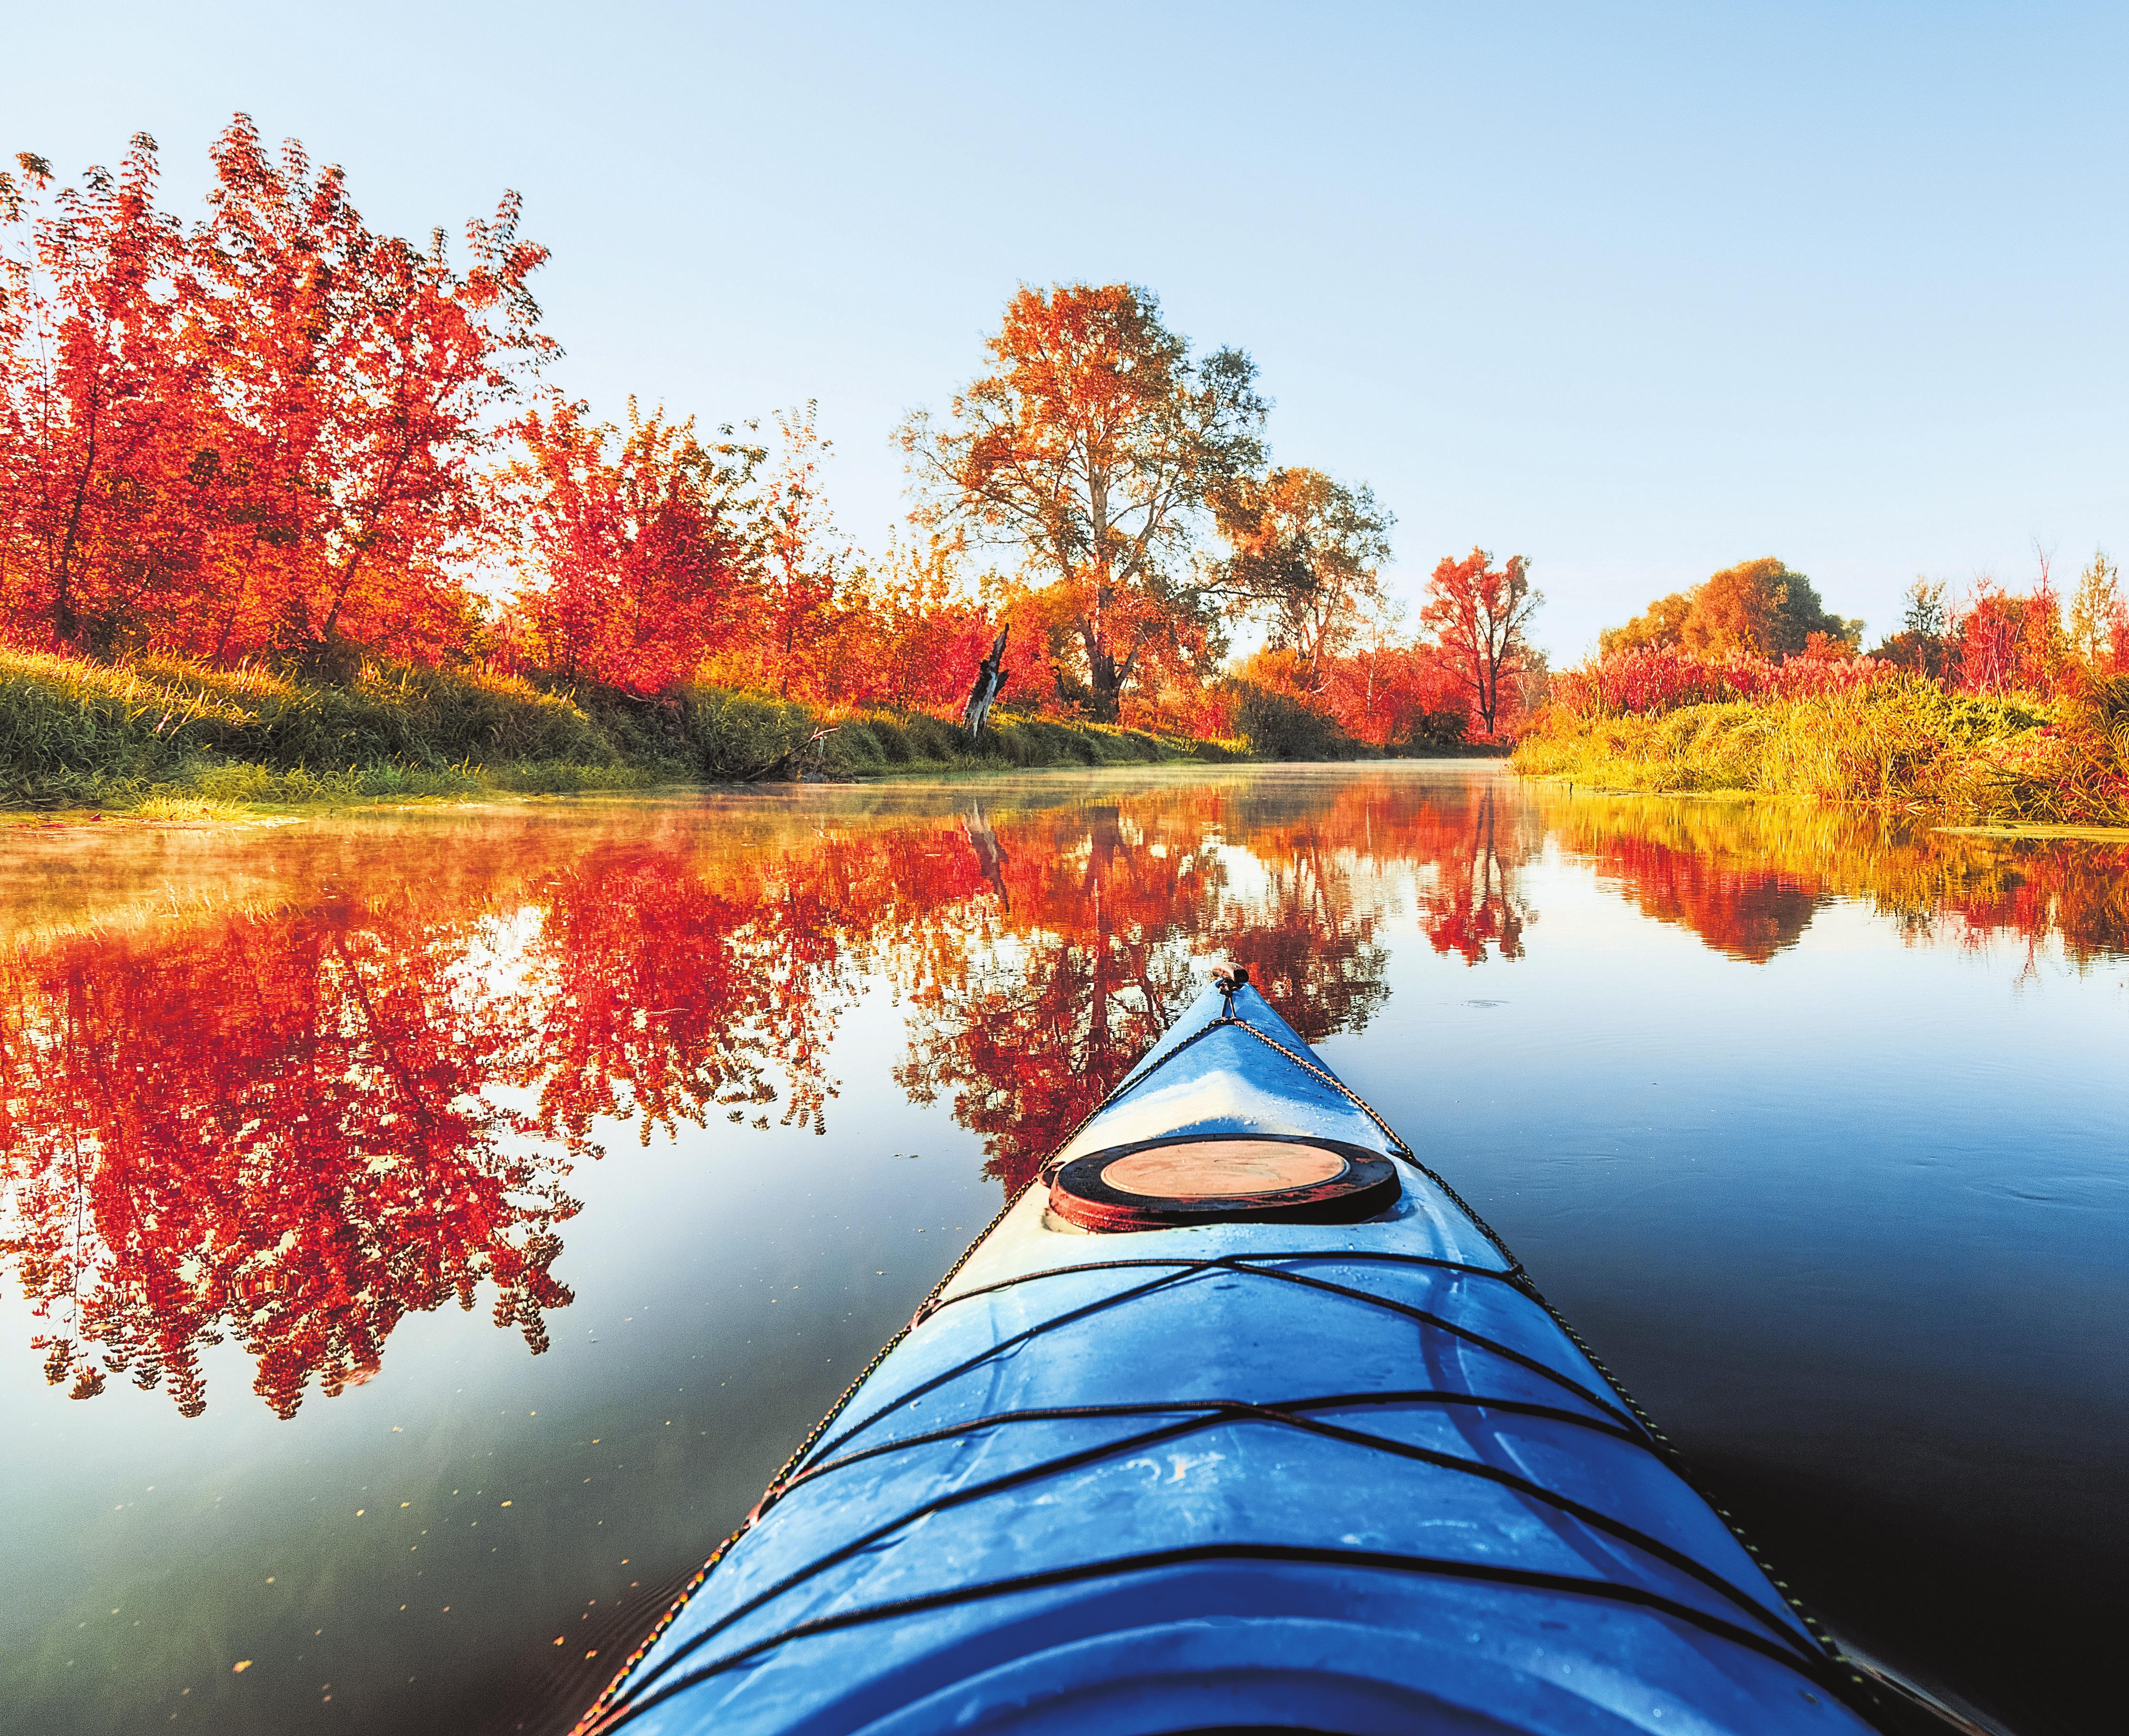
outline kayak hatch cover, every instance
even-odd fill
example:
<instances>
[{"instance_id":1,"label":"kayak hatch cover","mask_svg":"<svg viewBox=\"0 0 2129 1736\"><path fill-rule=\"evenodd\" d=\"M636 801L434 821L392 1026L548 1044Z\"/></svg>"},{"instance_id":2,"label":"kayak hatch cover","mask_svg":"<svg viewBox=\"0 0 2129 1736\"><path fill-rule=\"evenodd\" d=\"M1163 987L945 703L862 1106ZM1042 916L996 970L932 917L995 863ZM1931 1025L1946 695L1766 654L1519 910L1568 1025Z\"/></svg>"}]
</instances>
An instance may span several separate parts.
<instances>
[{"instance_id":1,"label":"kayak hatch cover","mask_svg":"<svg viewBox=\"0 0 2129 1736\"><path fill-rule=\"evenodd\" d=\"M1135 1736L1241 1729L1347 1733L1856 1733L1875 1726L1865 1682L1681 1473L1669 1446L1543 1301L1498 1238L1318 1058L1238 972L1226 972L1053 1157L840 1402L577 1727L581 1735L868 1736Z\"/></svg>"}]
</instances>

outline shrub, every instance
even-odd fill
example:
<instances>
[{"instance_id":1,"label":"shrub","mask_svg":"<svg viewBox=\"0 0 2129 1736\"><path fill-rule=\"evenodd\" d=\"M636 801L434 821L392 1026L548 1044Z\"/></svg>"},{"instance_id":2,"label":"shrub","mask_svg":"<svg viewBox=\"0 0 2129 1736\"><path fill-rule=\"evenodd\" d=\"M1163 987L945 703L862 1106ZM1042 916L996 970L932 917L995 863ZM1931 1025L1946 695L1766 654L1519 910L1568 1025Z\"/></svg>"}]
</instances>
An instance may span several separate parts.
<instances>
[{"instance_id":1,"label":"shrub","mask_svg":"<svg viewBox=\"0 0 2129 1736\"><path fill-rule=\"evenodd\" d=\"M1253 754L1272 759L1288 761L1343 759L1355 757L1359 749L1330 714L1285 691L1237 678L1227 684L1234 695L1234 725Z\"/></svg>"},{"instance_id":2,"label":"shrub","mask_svg":"<svg viewBox=\"0 0 2129 1736\"><path fill-rule=\"evenodd\" d=\"M1848 655L1797 656L1778 661L1739 654L1717 658L1702 657L1674 645L1643 645L1613 651L1559 675L1554 682L1555 702L1583 715L1656 715L1679 708L1740 699L1788 699L1820 697L1867 689L1892 678L1900 672L1885 659Z\"/></svg>"}]
</instances>

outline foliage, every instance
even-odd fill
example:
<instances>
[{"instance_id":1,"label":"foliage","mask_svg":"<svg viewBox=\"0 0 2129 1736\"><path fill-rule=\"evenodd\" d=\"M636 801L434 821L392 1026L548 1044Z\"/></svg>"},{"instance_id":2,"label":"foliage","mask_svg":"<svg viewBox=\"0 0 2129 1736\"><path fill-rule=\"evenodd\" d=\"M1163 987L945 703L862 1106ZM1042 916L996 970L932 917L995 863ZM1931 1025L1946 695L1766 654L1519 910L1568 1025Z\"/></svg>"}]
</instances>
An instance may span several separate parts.
<instances>
[{"instance_id":1,"label":"foliage","mask_svg":"<svg viewBox=\"0 0 2129 1736\"><path fill-rule=\"evenodd\" d=\"M1828 614L1810 581L1774 557L1765 557L1717 572L1693 592L1692 606L1680 627L1679 643L1690 650L1712 656L1741 654L1777 660L1805 654L1814 634L1852 644L1862 631L1862 623Z\"/></svg>"},{"instance_id":2,"label":"foliage","mask_svg":"<svg viewBox=\"0 0 2129 1736\"><path fill-rule=\"evenodd\" d=\"M1412 752L1463 745L1469 735L1471 719L1468 692L1443 649L1421 642L1388 640L1355 650L1329 663L1321 682L1323 701L1349 735L1393 752Z\"/></svg>"},{"instance_id":3,"label":"foliage","mask_svg":"<svg viewBox=\"0 0 2129 1736\"><path fill-rule=\"evenodd\" d=\"M481 1304L538 1353L563 1308L573 1168L598 1157L607 1129L642 1141L682 1127L830 1129L839 1108L831 1044L874 973L912 1012L896 1082L917 1101L945 1099L1009 1190L1131 1067L1201 984L1207 956L1241 961L1307 1040L1365 1029L1388 994L1384 924L1407 915L1443 960L1519 960L1543 937L1530 878L1550 838L1650 915L1733 957L1764 961L1792 944L1825 901L1865 897L1914 933L2058 941L2074 962L2118 958L2129 913L2129 849L2095 841L2035 853L1851 806L1661 801L1557 791L1540 806L1487 788L1360 776L1299 806L1279 780L1142 786L1029 808L972 801L957 816L916 819L770 804L696 825L668 811L593 828L545 823L531 851L522 820L472 813L450 822L447 847L407 851L406 835L362 829L384 848L350 862L349 834L312 827L274 837L270 893L239 908L202 895L206 869L161 851L54 931L17 927L0 949L0 1118L11 1159L0 1258L26 1296L47 1377L88 1401L122 1375L195 1415L209 1403L207 1348L226 1342L251 1363L256 1396L279 1416L374 1376L410 1315ZM1903 699L1981 725L2008 707L1913 683ZM2129 688L2103 699L2129 730ZM1606 724L1674 729L1682 714ZM1838 701L1889 706L1889 688Z\"/></svg>"},{"instance_id":4,"label":"foliage","mask_svg":"<svg viewBox=\"0 0 2129 1736\"><path fill-rule=\"evenodd\" d=\"M820 485L820 464L831 449L817 432L815 405L777 416L778 460L758 498L748 503L750 560L722 578L731 617L704 676L729 685L750 686L785 697L834 697L846 683L838 680L852 550L840 543Z\"/></svg>"},{"instance_id":5,"label":"foliage","mask_svg":"<svg viewBox=\"0 0 2129 1736\"><path fill-rule=\"evenodd\" d=\"M1990 579L1978 581L1968 606L1954 618L1950 635L1950 677L1960 692L2002 697L2014 693L2050 693L2055 692L2069 655L2058 600L2044 574L2036 591L2024 597L2010 594Z\"/></svg>"},{"instance_id":6,"label":"foliage","mask_svg":"<svg viewBox=\"0 0 2129 1736\"><path fill-rule=\"evenodd\" d=\"M98 920L0 952L0 1119L9 1134L11 1205L0 1247L36 1313L47 1377L89 1400L121 1373L197 1415L208 1402L203 1349L228 1338L254 1362L255 1393L279 1416L370 1377L407 1316L492 1292L493 1319L545 1350L547 1315L573 1300L557 1277L573 1164L600 1155L600 1124L618 1122L642 1139L709 1121L824 1129L837 1090L826 1063L836 1026L863 992L859 966L883 971L917 1012L900 1078L920 1098L945 1091L1015 1183L1055 1133L1112 1086L1203 977L1193 955L1210 939L1261 966L1308 1037L1363 1025L1384 999L1383 892L1356 880L1354 847L1414 852L1432 842L1408 795L1354 804L1311 830L1226 815L1217 787L1187 791L1033 813L851 826L558 835L540 852L461 826L453 851L394 886L345 882L345 841L316 834L282 854L282 898L253 910L174 900L149 922ZM1252 850L1261 871L1229 885L1236 851ZM153 1091L111 1091L112 1077L154 1081Z\"/></svg>"},{"instance_id":7,"label":"foliage","mask_svg":"<svg viewBox=\"0 0 2129 1736\"><path fill-rule=\"evenodd\" d=\"M1123 284L1023 288L988 343L989 365L937 424L920 412L902 430L926 524L867 559L837 530L823 481L831 452L811 403L736 434L629 404L624 426L536 378L555 350L528 287L546 253L518 235L516 196L468 227L460 259L369 229L339 168L317 166L295 140L270 150L241 114L214 141L207 214L189 223L160 208L157 147L140 135L118 165L61 188L37 157L0 179L0 645L88 658L145 679L145 660L179 659L193 671L274 672L305 696L276 715L362 716L290 758L241 706L241 743L214 736L203 712L145 744L77 720L74 759L17 768L19 799L162 800L236 754L288 776L443 778L445 766L489 763L492 740L447 759L425 722L374 726L375 681L477 668L574 696L604 759L537 754L541 763L734 773L747 731L703 745L698 690L752 694L823 712L958 713L984 649L1006 631L1005 702L1014 710L1201 737L1232 734L1237 698L1220 684L1231 627L1260 623L1276 664L1252 673L1262 725L1293 750L1303 713L1332 720L1324 742L1402 749L1495 731L1517 713L1538 663L1520 635L1536 597L1511 561L1507 617L1488 616L1488 575L1414 640L1399 640L1380 584L1393 517L1365 486L1268 462L1254 364L1231 348L1195 356L1148 291ZM976 572L971 542L1017 548L1018 573ZM903 723L869 730L891 764Z\"/></svg>"},{"instance_id":8,"label":"foliage","mask_svg":"<svg viewBox=\"0 0 2129 1736\"><path fill-rule=\"evenodd\" d=\"M1933 679L1942 678L1949 664L1950 611L1946 599L1946 584L1917 577L1905 592L1906 607L1901 631L1885 639L1873 654L1875 658Z\"/></svg>"},{"instance_id":9,"label":"foliage","mask_svg":"<svg viewBox=\"0 0 2129 1736\"><path fill-rule=\"evenodd\" d=\"M1684 625L1693 610L1693 597L1692 592L1674 592L1654 601L1645 612L1619 627L1603 630L1598 639L1601 655L1647 648L1675 646L1681 644Z\"/></svg>"},{"instance_id":10,"label":"foliage","mask_svg":"<svg viewBox=\"0 0 2129 1736\"><path fill-rule=\"evenodd\" d=\"M1365 485L1350 488L1313 469L1274 468L1262 478L1245 474L1221 492L1216 502L1218 527L1231 551L1213 569L1214 587L1235 616L1261 614L1269 620L1269 648L1296 654L1302 690L1317 691L1330 660L1349 650L1368 627L1384 619L1388 607L1379 572L1391 555L1388 532L1395 520Z\"/></svg>"},{"instance_id":11,"label":"foliage","mask_svg":"<svg viewBox=\"0 0 2129 1736\"><path fill-rule=\"evenodd\" d=\"M506 195L492 221L468 224L469 266L450 264L440 231L426 250L365 229L337 168L317 170L294 142L272 157L241 114L214 143L210 218L188 228L155 209L155 146L139 135L116 176L99 168L50 197L48 166L24 157L22 184L0 191L0 214L12 230L0 338L0 625L14 644L106 654L125 649L174 652L221 662L265 654L314 670L345 673L367 652L436 659L463 641L473 608L454 563L483 530L487 504L478 465L494 441L493 414L550 349L526 285L545 250L517 236L518 201Z\"/></svg>"},{"instance_id":12,"label":"foliage","mask_svg":"<svg viewBox=\"0 0 2129 1736\"><path fill-rule=\"evenodd\" d=\"M1892 678L1897 667L1886 660L1848 654L1798 656L1779 662L1739 653L1708 659L1670 646L1646 646L1607 654L1559 676L1554 683L1555 702L1584 715L1655 715L1684 706L1736 699L1803 697L1863 688Z\"/></svg>"},{"instance_id":13,"label":"foliage","mask_svg":"<svg viewBox=\"0 0 2129 1736\"><path fill-rule=\"evenodd\" d=\"M1827 613L1809 579L1768 556L1719 571L1689 592L1673 593L1653 602L1644 614L1599 635L1599 655L1676 646L1710 660L1739 656L1777 660L1803 654L1822 659L1837 657L1857 644L1864 624Z\"/></svg>"},{"instance_id":14,"label":"foliage","mask_svg":"<svg viewBox=\"0 0 2129 1736\"><path fill-rule=\"evenodd\" d=\"M2067 633L2069 653L2086 673L2093 675L2129 673L2129 602L2120 589L2118 568L2098 550L2080 576L2070 606Z\"/></svg>"},{"instance_id":15,"label":"foliage","mask_svg":"<svg viewBox=\"0 0 2129 1736\"><path fill-rule=\"evenodd\" d=\"M1255 756L1277 760L1325 761L1353 758L1357 745L1328 710L1282 685L1272 685L1237 676L1226 683L1234 728Z\"/></svg>"},{"instance_id":16,"label":"foliage","mask_svg":"<svg viewBox=\"0 0 2129 1736\"><path fill-rule=\"evenodd\" d=\"M1524 630L1544 597L1529 585L1526 559L1517 554L1496 569L1488 552L1475 548L1461 561L1446 556L1434 568L1421 619L1434 633L1452 668L1468 691L1471 711L1484 730L1491 735L1514 703L1516 683L1533 665Z\"/></svg>"},{"instance_id":17,"label":"foliage","mask_svg":"<svg viewBox=\"0 0 2129 1736\"><path fill-rule=\"evenodd\" d=\"M958 711L999 623L996 614L972 597L961 576L962 546L957 539L891 545L885 559L855 568L844 585L831 640L820 661L821 675L814 697L831 702L879 704L951 715ZM1010 629L1003 687L1010 704L1031 710L1054 702L1056 690L1039 630L1032 630L1010 599L1001 612Z\"/></svg>"},{"instance_id":18,"label":"foliage","mask_svg":"<svg viewBox=\"0 0 2129 1736\"><path fill-rule=\"evenodd\" d=\"M2052 839L2044 850L1914 822L1881 807L1744 801L1684 801L1579 789L1555 792L1545 806L1547 830L1653 919L1688 930L1713 951L1761 963L1795 944L1818 911L1834 901L1865 900L1910 935L1976 946L2001 935L2031 944L2054 939L2077 966L2119 954L2129 925L2129 844Z\"/></svg>"},{"instance_id":19,"label":"foliage","mask_svg":"<svg viewBox=\"0 0 2129 1736\"><path fill-rule=\"evenodd\" d=\"M1136 286L1072 284L1021 290L1008 304L1000 332L988 342L992 369L961 390L943 422L920 411L907 420L901 436L929 523L1015 547L1062 592L1058 613L1076 640L1093 715L1112 721L1125 690L1148 660L1206 661L1216 652L1209 601L1185 565L1209 502L1261 464L1265 402L1255 389L1255 364L1234 349L1192 359L1187 342L1164 325L1156 297Z\"/></svg>"},{"instance_id":20,"label":"foliage","mask_svg":"<svg viewBox=\"0 0 2129 1736\"><path fill-rule=\"evenodd\" d=\"M712 647L731 637L740 603L733 581L742 564L731 507L762 454L728 442L705 448L690 423L669 424L659 411L643 419L631 402L626 432L588 421L587 407L558 396L529 411L513 425L521 454L504 474L512 530L525 571L517 606L523 630L511 644L512 661L569 680L585 679L644 696L664 691L693 676Z\"/></svg>"}]
</instances>

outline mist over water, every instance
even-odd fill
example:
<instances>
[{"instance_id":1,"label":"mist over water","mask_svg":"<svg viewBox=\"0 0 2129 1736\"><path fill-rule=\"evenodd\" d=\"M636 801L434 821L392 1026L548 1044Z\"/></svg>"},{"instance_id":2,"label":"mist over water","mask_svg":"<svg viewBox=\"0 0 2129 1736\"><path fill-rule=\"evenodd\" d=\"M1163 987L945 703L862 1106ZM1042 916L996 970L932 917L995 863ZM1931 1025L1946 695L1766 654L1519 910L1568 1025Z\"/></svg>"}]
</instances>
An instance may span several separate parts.
<instances>
[{"instance_id":1,"label":"mist over water","mask_svg":"<svg viewBox=\"0 0 2129 1736\"><path fill-rule=\"evenodd\" d=\"M1273 1002L1494 1225L1794 1589L1855 1645L2028 1733L2090 1729L2128 1600L2129 1139L2120 1115L2129 1033L2129 843L1988 839L1828 810L1589 794L1449 763L1149 773L400 812L227 830L75 825L0 835L0 1678L9 1721L42 1731L548 1731L564 1728L880 1343L1225 957L1245 963Z\"/></svg>"}]
</instances>

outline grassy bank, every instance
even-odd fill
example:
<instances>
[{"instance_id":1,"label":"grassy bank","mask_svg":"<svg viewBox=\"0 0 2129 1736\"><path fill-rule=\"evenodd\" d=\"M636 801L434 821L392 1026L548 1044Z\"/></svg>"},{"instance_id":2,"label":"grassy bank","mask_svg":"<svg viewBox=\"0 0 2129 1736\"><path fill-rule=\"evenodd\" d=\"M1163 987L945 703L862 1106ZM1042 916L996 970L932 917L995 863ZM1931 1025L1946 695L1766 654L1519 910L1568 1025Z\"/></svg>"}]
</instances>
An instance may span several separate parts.
<instances>
[{"instance_id":1,"label":"grassy bank","mask_svg":"<svg viewBox=\"0 0 2129 1736\"><path fill-rule=\"evenodd\" d=\"M348 685L305 680L262 669L220 671L156 659L119 668L45 655L0 651L0 806L18 808L92 807L155 816L288 804L645 788L662 783L783 780L1243 758L1239 747L1103 726L1000 715L975 752L952 725L926 715L869 710L829 716L800 704L705 689L650 702L583 687L553 692L513 678L373 664Z\"/></svg>"},{"instance_id":2,"label":"grassy bank","mask_svg":"<svg viewBox=\"0 0 2129 1736\"><path fill-rule=\"evenodd\" d=\"M1655 715L1580 716L1557 707L1517 747L1510 762L1517 771L1603 788L1659 792L1746 792L1923 810L1968 820L2129 825L2129 678L2117 678L2079 699L1990 698L1949 694L1928 680L1904 678L1868 688L1820 697L1692 705Z\"/></svg>"}]
</instances>

